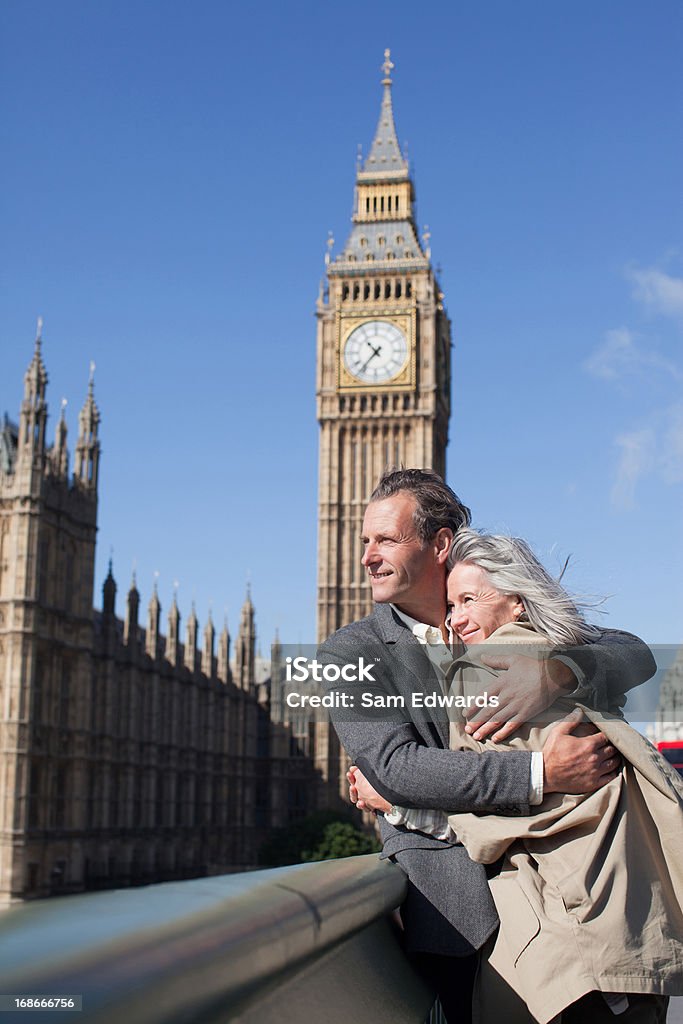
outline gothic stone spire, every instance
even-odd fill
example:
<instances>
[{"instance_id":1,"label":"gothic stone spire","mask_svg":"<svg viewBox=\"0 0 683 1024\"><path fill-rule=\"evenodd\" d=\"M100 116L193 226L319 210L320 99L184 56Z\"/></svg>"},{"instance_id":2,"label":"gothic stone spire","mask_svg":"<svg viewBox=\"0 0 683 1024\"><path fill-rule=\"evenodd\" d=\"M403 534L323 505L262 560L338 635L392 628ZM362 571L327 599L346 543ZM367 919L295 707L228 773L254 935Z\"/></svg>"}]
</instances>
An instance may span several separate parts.
<instances>
[{"instance_id":1,"label":"gothic stone spire","mask_svg":"<svg viewBox=\"0 0 683 1024\"><path fill-rule=\"evenodd\" d=\"M383 84L383 94L378 124L369 154L358 176L359 181L371 178L386 179L407 178L409 173L408 165L401 152L397 136L393 112L390 73L394 66L390 59L390 52L387 48L385 52L385 61L382 67L384 73Z\"/></svg>"}]
</instances>

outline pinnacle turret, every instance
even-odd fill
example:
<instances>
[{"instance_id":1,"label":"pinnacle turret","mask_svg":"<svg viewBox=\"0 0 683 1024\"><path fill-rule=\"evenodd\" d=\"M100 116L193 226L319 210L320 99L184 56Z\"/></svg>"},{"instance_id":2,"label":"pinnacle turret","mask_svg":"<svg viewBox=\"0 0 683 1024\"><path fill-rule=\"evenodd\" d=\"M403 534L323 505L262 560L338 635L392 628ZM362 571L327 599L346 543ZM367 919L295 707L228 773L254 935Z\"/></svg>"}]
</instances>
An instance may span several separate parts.
<instances>
[{"instance_id":1,"label":"pinnacle turret","mask_svg":"<svg viewBox=\"0 0 683 1024\"><path fill-rule=\"evenodd\" d=\"M79 434L76 448L75 467L74 475L77 481L87 488L96 491L98 473L100 449L98 434L100 415L94 396L94 378L95 364L91 361L87 396L79 416Z\"/></svg>"},{"instance_id":2,"label":"pinnacle turret","mask_svg":"<svg viewBox=\"0 0 683 1024\"><path fill-rule=\"evenodd\" d=\"M230 677L230 669L229 665L230 657L230 636L226 615L221 633L219 639L217 665L217 675L220 680L227 683Z\"/></svg>"},{"instance_id":3,"label":"pinnacle turret","mask_svg":"<svg viewBox=\"0 0 683 1024\"><path fill-rule=\"evenodd\" d=\"M124 626L124 644L128 645L131 649L137 645L138 637L138 622L140 595L136 583L136 573L133 571L131 583L127 597L127 603L126 616Z\"/></svg>"},{"instance_id":4,"label":"pinnacle turret","mask_svg":"<svg viewBox=\"0 0 683 1024\"><path fill-rule=\"evenodd\" d=\"M184 654L184 663L186 668L193 674L197 668L198 635L198 621L194 602L193 600L191 611L187 621L186 630L186 640Z\"/></svg>"},{"instance_id":5,"label":"pinnacle turret","mask_svg":"<svg viewBox=\"0 0 683 1024\"><path fill-rule=\"evenodd\" d=\"M42 318L38 318L34 354L24 377L24 397L21 408L18 453L20 458L25 456L41 458L45 451L45 434L47 418L46 392L48 377L42 358Z\"/></svg>"},{"instance_id":6,"label":"pinnacle turret","mask_svg":"<svg viewBox=\"0 0 683 1024\"><path fill-rule=\"evenodd\" d=\"M255 663L256 637L254 607L251 598L251 587L248 582L245 600L241 610L240 623L235 649L236 684L243 689L249 689L255 680Z\"/></svg>"},{"instance_id":7,"label":"pinnacle turret","mask_svg":"<svg viewBox=\"0 0 683 1024\"><path fill-rule=\"evenodd\" d=\"M174 587L173 597L168 617L168 633L166 647L166 659L175 667L178 663L178 658L180 647L180 622L181 618L177 602L177 583Z\"/></svg>"},{"instance_id":8,"label":"pinnacle turret","mask_svg":"<svg viewBox=\"0 0 683 1024\"><path fill-rule=\"evenodd\" d=\"M215 633L215 628L212 619L211 611L209 610L208 617L203 636L202 661L202 672L209 677L213 676Z\"/></svg>"},{"instance_id":9,"label":"pinnacle turret","mask_svg":"<svg viewBox=\"0 0 683 1024\"><path fill-rule=\"evenodd\" d=\"M148 607L148 612L146 638L146 652L151 658L156 659L158 655L159 647L160 628L161 606L158 595L157 582L155 579L152 595Z\"/></svg>"},{"instance_id":10,"label":"pinnacle turret","mask_svg":"<svg viewBox=\"0 0 683 1024\"><path fill-rule=\"evenodd\" d=\"M55 443L53 453L53 464L55 472L65 479L68 475L68 460L67 437L68 432L65 414L67 400L63 398L61 404L61 410L55 433Z\"/></svg>"},{"instance_id":11,"label":"pinnacle turret","mask_svg":"<svg viewBox=\"0 0 683 1024\"><path fill-rule=\"evenodd\" d=\"M115 613L115 603L117 588L115 580L113 576L113 564L112 559L110 556L108 568L108 573L103 585L103 613L112 617Z\"/></svg>"}]
</instances>

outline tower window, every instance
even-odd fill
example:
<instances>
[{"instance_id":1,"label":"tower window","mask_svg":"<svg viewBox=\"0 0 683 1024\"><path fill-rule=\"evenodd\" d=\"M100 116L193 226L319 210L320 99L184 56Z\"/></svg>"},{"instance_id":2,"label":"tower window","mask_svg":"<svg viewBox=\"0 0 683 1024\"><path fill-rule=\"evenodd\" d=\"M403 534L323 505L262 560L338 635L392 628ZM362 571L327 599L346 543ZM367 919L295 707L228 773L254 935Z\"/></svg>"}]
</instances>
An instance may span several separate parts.
<instances>
[{"instance_id":1,"label":"tower window","mask_svg":"<svg viewBox=\"0 0 683 1024\"><path fill-rule=\"evenodd\" d=\"M359 295L359 287L358 283L355 283L353 287L353 300L358 299Z\"/></svg>"},{"instance_id":2,"label":"tower window","mask_svg":"<svg viewBox=\"0 0 683 1024\"><path fill-rule=\"evenodd\" d=\"M344 283L342 287L342 301L346 300L348 298L349 294L349 288L348 284Z\"/></svg>"},{"instance_id":3,"label":"tower window","mask_svg":"<svg viewBox=\"0 0 683 1024\"><path fill-rule=\"evenodd\" d=\"M388 281L385 283L384 294L385 299L386 299L390 298L391 294L391 285Z\"/></svg>"},{"instance_id":4,"label":"tower window","mask_svg":"<svg viewBox=\"0 0 683 1024\"><path fill-rule=\"evenodd\" d=\"M396 282L395 289L395 296L396 298L400 298L402 294L402 288L400 280L399 282Z\"/></svg>"},{"instance_id":5,"label":"tower window","mask_svg":"<svg viewBox=\"0 0 683 1024\"><path fill-rule=\"evenodd\" d=\"M384 212L384 197L382 196L380 200L380 208L381 212Z\"/></svg>"},{"instance_id":6,"label":"tower window","mask_svg":"<svg viewBox=\"0 0 683 1024\"><path fill-rule=\"evenodd\" d=\"M370 295L370 286L367 282L364 286L364 291L363 296L364 300L365 300L369 299Z\"/></svg>"},{"instance_id":7,"label":"tower window","mask_svg":"<svg viewBox=\"0 0 683 1024\"><path fill-rule=\"evenodd\" d=\"M405 252L405 256L406 258L410 258L414 255L413 254L412 250L408 249L406 249Z\"/></svg>"},{"instance_id":8,"label":"tower window","mask_svg":"<svg viewBox=\"0 0 683 1024\"><path fill-rule=\"evenodd\" d=\"M376 300L381 298L381 286L378 281L375 285L374 297Z\"/></svg>"},{"instance_id":9,"label":"tower window","mask_svg":"<svg viewBox=\"0 0 683 1024\"><path fill-rule=\"evenodd\" d=\"M404 242L404 238L405 237L400 234L399 233L396 237L396 244L401 246Z\"/></svg>"},{"instance_id":10,"label":"tower window","mask_svg":"<svg viewBox=\"0 0 683 1024\"><path fill-rule=\"evenodd\" d=\"M389 260L394 258L394 253L392 250L388 250L385 255L385 258Z\"/></svg>"},{"instance_id":11,"label":"tower window","mask_svg":"<svg viewBox=\"0 0 683 1024\"><path fill-rule=\"evenodd\" d=\"M391 194L388 198L388 211L391 212L392 208L392 199Z\"/></svg>"},{"instance_id":12,"label":"tower window","mask_svg":"<svg viewBox=\"0 0 683 1024\"><path fill-rule=\"evenodd\" d=\"M367 247L368 243L368 239L364 236L360 236L362 237L359 240L360 246L363 248Z\"/></svg>"},{"instance_id":13,"label":"tower window","mask_svg":"<svg viewBox=\"0 0 683 1024\"><path fill-rule=\"evenodd\" d=\"M395 198L396 202L396 211L400 210L399 209L399 197L397 194Z\"/></svg>"},{"instance_id":14,"label":"tower window","mask_svg":"<svg viewBox=\"0 0 683 1024\"><path fill-rule=\"evenodd\" d=\"M373 197L373 212L377 213L377 197Z\"/></svg>"},{"instance_id":15,"label":"tower window","mask_svg":"<svg viewBox=\"0 0 683 1024\"><path fill-rule=\"evenodd\" d=\"M366 202L365 200L366 206L366 213L369 213L370 211L370 201L369 197L366 197Z\"/></svg>"},{"instance_id":16,"label":"tower window","mask_svg":"<svg viewBox=\"0 0 683 1024\"><path fill-rule=\"evenodd\" d=\"M410 280L409 279L406 283L406 297L409 298L412 296L412 285Z\"/></svg>"},{"instance_id":17,"label":"tower window","mask_svg":"<svg viewBox=\"0 0 683 1024\"><path fill-rule=\"evenodd\" d=\"M380 235L377 240L378 246L383 247L386 243L386 239L385 237Z\"/></svg>"}]
</instances>

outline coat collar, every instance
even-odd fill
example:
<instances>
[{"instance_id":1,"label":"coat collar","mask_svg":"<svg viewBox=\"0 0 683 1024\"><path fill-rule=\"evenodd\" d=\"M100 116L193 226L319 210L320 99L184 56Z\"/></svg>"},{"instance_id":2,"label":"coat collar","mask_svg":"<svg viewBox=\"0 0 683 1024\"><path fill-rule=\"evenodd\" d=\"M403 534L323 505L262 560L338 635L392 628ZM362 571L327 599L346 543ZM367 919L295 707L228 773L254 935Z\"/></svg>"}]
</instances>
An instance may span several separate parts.
<instances>
[{"instance_id":1,"label":"coat collar","mask_svg":"<svg viewBox=\"0 0 683 1024\"><path fill-rule=\"evenodd\" d=\"M418 645L420 644L405 624L396 614L388 603L374 604L372 615L375 621L382 640L386 643L393 643L411 641Z\"/></svg>"}]
</instances>

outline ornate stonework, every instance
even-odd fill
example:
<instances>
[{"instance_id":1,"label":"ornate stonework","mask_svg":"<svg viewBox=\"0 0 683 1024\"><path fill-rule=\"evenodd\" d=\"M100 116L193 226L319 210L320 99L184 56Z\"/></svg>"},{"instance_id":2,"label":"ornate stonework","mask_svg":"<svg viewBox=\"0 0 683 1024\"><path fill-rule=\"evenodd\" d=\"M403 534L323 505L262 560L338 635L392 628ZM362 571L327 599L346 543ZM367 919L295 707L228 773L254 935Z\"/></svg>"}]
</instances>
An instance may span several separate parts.
<instances>
[{"instance_id":1,"label":"ornate stonework","mask_svg":"<svg viewBox=\"0 0 683 1024\"><path fill-rule=\"evenodd\" d=\"M352 230L342 250L333 259L328 252L326 276L317 305L317 413L320 426L319 453L318 593L317 630L319 643L340 627L369 613L372 604L371 591L362 567L360 537L364 508L383 471L401 466L433 469L444 476L450 411L451 367L450 322L444 308L444 298L432 265L427 228L420 239L415 220L415 192L409 166L401 151L394 124L390 53L386 50L380 117L369 154L357 170ZM338 792L346 794L345 763L332 728L319 725L316 731L316 765L328 788L321 801L331 802Z\"/></svg>"},{"instance_id":2,"label":"ornate stonework","mask_svg":"<svg viewBox=\"0 0 683 1024\"><path fill-rule=\"evenodd\" d=\"M451 356L450 324L430 258L428 232L420 242L414 216L415 193L409 167L398 144L393 114L390 73L393 67L388 50L385 55L382 101L378 125L368 157L357 172L352 230L343 250L327 263L326 284L317 305L317 408L320 427L319 467L318 640L322 640L344 624L367 615L371 607L371 592L360 563L360 533L364 507L383 470L401 465L430 468L444 474L450 410Z\"/></svg>"},{"instance_id":3,"label":"ornate stonework","mask_svg":"<svg viewBox=\"0 0 683 1024\"><path fill-rule=\"evenodd\" d=\"M93 609L100 414L95 402L92 372L79 422L74 474L70 475L64 404L52 448L46 444L47 380L39 334L26 378L19 425L4 417L0 441L0 904L50 894L228 872L256 866L258 848L271 830L307 813L313 791L311 761L283 720L277 664L271 684L256 653L254 608L249 593L243 606L232 668L227 626L218 638L210 616L201 638L194 608L181 638L181 614L173 596L166 637L161 632L162 608L155 584L144 627L140 625L140 595L134 578L128 591L123 621L116 614L116 587L111 568L103 586L102 611Z\"/></svg>"}]
</instances>

